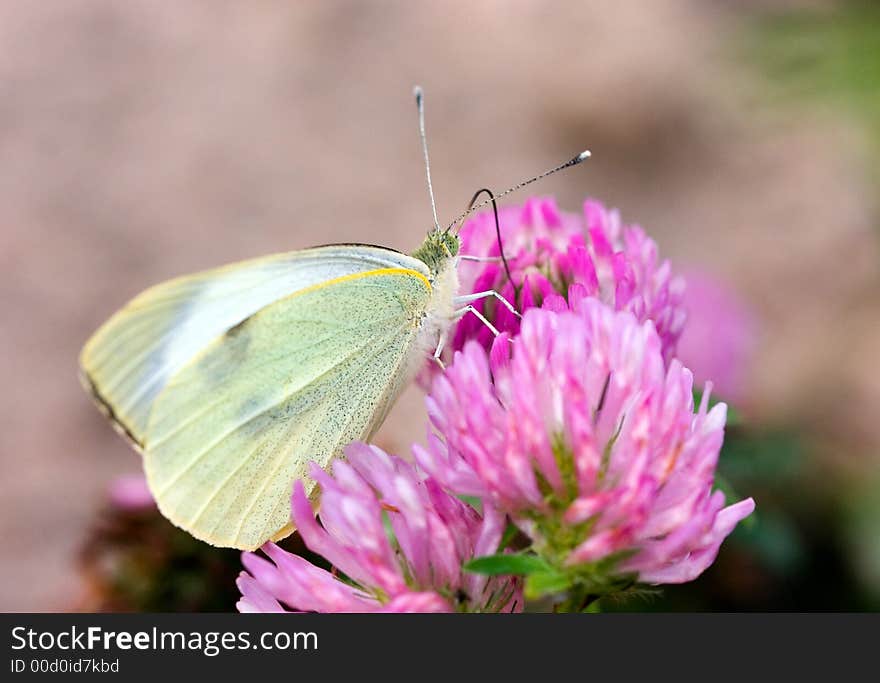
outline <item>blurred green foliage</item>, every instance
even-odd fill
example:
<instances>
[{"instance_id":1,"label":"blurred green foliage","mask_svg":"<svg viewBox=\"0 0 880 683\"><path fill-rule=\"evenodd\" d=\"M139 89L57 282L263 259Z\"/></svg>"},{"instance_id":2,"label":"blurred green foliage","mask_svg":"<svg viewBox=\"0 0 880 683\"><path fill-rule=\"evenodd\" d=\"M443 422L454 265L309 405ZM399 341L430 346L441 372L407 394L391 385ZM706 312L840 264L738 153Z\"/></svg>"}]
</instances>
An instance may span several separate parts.
<instances>
[{"instance_id":1,"label":"blurred green foliage","mask_svg":"<svg viewBox=\"0 0 880 683\"><path fill-rule=\"evenodd\" d=\"M865 489L861 498L850 481L823 478L823 468L794 431L770 431L754 428L736 428L728 432L719 462L719 475L740 495L754 496L757 506L752 520L741 523L723 545L715 563L695 582L678 586L664 586L645 599L602 599L602 611L866 611L880 609L880 597L871 578L870 563L859 562L853 543L861 544L865 555L874 559L873 569L880 572L880 506L876 490ZM863 525L856 527L844 501L860 501L875 513L864 513Z\"/></svg>"},{"instance_id":2,"label":"blurred green foliage","mask_svg":"<svg viewBox=\"0 0 880 683\"><path fill-rule=\"evenodd\" d=\"M847 611L880 610L880 478L859 481L832 466L832 459L815 457L803 424L771 429L736 417L728 426L716 484L731 503L747 495L756 498L755 515L741 524L723 545L716 562L703 576L688 585L663 587L647 599L602 600L601 610L722 611L726 610ZM865 0L757 14L747 23L743 41L737 44L737 57L745 60L767 87L762 92L770 104L782 108L807 104L827 108L833 116L853 117L864 129L872 171L880 176L880 2Z\"/></svg>"},{"instance_id":3,"label":"blurred green foliage","mask_svg":"<svg viewBox=\"0 0 880 683\"><path fill-rule=\"evenodd\" d=\"M865 128L875 164L875 171L880 173L880 3L875 0L860 0L837 3L825 8L801 9L762 15L749 23L745 41L745 54L770 81L774 94L786 99L809 100L828 105L857 116Z\"/></svg>"},{"instance_id":4,"label":"blurred green foliage","mask_svg":"<svg viewBox=\"0 0 880 683\"><path fill-rule=\"evenodd\" d=\"M79 565L87 587L85 595L78 606L80 610L102 612L233 612L240 596L235 580L244 568L239 550L214 547L196 539L164 518L154 505L130 509L109 504L98 515L80 552ZM330 570L326 560L308 551L297 533L277 542L280 547L304 557L317 566Z\"/></svg>"},{"instance_id":5,"label":"blurred green foliage","mask_svg":"<svg viewBox=\"0 0 880 683\"><path fill-rule=\"evenodd\" d=\"M234 580L241 570L240 553L234 550L214 548L195 539L163 518L154 506L130 510L107 506L98 517L80 554L80 564L89 589L83 609L90 611L131 612L177 612L232 611L239 596Z\"/></svg>"}]
</instances>

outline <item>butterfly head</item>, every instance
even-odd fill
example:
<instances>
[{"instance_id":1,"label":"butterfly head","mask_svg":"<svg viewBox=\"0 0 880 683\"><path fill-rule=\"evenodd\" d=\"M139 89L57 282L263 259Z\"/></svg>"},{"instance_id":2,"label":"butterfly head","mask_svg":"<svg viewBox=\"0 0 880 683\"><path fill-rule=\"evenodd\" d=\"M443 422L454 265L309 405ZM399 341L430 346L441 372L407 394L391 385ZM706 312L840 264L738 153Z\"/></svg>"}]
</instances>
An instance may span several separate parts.
<instances>
[{"instance_id":1,"label":"butterfly head","mask_svg":"<svg viewBox=\"0 0 880 683\"><path fill-rule=\"evenodd\" d=\"M458 255L460 248L460 237L454 232L448 229L431 231L421 246L413 252L412 256L424 262L435 277L453 259Z\"/></svg>"}]
</instances>

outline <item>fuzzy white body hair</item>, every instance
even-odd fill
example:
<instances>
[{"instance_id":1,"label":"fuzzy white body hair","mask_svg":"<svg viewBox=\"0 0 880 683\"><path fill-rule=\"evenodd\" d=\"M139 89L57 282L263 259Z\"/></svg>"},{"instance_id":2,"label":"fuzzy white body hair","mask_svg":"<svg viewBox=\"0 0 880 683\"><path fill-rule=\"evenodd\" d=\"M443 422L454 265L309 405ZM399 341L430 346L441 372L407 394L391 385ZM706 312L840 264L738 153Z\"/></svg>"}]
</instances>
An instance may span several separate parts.
<instances>
[{"instance_id":1,"label":"fuzzy white body hair","mask_svg":"<svg viewBox=\"0 0 880 683\"><path fill-rule=\"evenodd\" d=\"M447 260L432 282L432 297L423 319L408 359L408 378L412 378L418 371L424 361L432 356L440 341L446 337L455 321L455 307L454 300L459 291L458 264L458 256Z\"/></svg>"}]
</instances>

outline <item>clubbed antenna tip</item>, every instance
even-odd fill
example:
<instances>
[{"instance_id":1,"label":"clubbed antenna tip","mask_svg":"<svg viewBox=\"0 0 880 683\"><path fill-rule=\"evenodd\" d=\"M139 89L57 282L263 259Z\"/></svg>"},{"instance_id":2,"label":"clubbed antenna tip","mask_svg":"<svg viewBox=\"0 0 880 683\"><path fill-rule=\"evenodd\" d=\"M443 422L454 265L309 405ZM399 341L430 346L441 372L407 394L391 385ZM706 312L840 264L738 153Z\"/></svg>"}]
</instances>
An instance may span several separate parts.
<instances>
[{"instance_id":1,"label":"clubbed antenna tip","mask_svg":"<svg viewBox=\"0 0 880 683\"><path fill-rule=\"evenodd\" d=\"M522 188L555 173L577 165L591 157L591 153L588 149L581 152L581 153L562 164L509 188L478 204L472 204L465 212L460 215L450 224L449 229L464 220L468 215L497 200Z\"/></svg>"}]
</instances>

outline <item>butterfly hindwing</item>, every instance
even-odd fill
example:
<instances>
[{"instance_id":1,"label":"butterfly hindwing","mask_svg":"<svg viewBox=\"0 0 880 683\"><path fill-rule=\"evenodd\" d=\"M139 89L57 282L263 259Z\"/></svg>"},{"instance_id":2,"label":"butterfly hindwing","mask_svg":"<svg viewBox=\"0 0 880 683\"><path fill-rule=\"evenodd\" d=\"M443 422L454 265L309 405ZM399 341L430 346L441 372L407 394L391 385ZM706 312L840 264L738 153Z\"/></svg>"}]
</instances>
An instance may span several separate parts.
<instances>
[{"instance_id":1,"label":"butterfly hindwing","mask_svg":"<svg viewBox=\"0 0 880 683\"><path fill-rule=\"evenodd\" d=\"M217 545L251 549L289 532L291 481L304 475L310 459L324 465L350 441L370 437L410 375L414 355L422 356L424 350L415 342L432 293L424 273L403 268L386 268L344 276L309 287L267 306L222 334L168 380L154 402L144 436L145 466L152 492L166 517L199 538Z\"/></svg>"}]
</instances>

